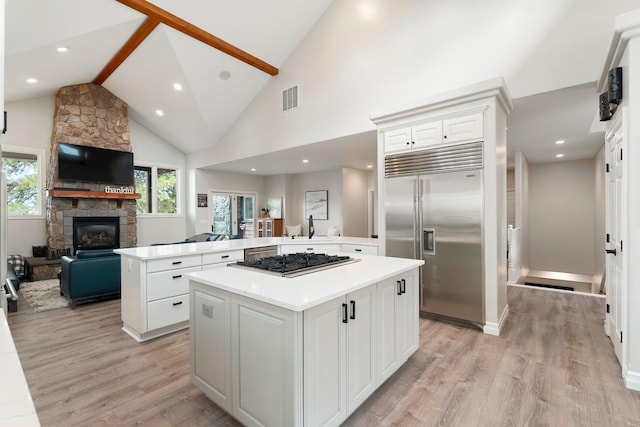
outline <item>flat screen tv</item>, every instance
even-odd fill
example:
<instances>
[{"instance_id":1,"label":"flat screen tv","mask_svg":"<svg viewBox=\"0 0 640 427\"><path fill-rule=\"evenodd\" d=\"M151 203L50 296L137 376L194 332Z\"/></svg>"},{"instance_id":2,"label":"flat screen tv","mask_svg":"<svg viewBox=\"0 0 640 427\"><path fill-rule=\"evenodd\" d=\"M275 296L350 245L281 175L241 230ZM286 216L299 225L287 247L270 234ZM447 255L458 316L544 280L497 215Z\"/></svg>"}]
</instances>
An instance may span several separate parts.
<instances>
[{"instance_id":1,"label":"flat screen tv","mask_svg":"<svg viewBox=\"0 0 640 427\"><path fill-rule=\"evenodd\" d=\"M58 143L58 179L62 181L73 181L119 185L134 185L134 172L133 153L65 143Z\"/></svg>"}]
</instances>

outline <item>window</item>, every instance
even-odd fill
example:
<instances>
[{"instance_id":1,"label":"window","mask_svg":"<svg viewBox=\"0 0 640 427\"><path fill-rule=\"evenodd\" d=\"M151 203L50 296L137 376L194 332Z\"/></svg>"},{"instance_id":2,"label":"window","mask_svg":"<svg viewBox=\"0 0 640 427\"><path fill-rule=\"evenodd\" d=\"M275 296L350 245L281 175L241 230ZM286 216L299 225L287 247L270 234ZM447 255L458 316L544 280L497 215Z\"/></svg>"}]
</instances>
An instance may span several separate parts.
<instances>
[{"instance_id":1,"label":"window","mask_svg":"<svg viewBox=\"0 0 640 427\"><path fill-rule=\"evenodd\" d=\"M31 150L18 147L9 147L3 146L2 159L2 167L6 178L7 200L7 213L14 216L19 215L25 216L34 215L42 215L41 189L44 176L40 159L44 157L44 153L39 150Z\"/></svg>"},{"instance_id":2,"label":"window","mask_svg":"<svg viewBox=\"0 0 640 427\"><path fill-rule=\"evenodd\" d=\"M134 171L134 175L136 191L141 194L141 198L137 200L136 212L139 214L151 213L160 214L177 214L179 197L178 192L179 184L178 173L177 169L156 167L135 166Z\"/></svg>"}]
</instances>

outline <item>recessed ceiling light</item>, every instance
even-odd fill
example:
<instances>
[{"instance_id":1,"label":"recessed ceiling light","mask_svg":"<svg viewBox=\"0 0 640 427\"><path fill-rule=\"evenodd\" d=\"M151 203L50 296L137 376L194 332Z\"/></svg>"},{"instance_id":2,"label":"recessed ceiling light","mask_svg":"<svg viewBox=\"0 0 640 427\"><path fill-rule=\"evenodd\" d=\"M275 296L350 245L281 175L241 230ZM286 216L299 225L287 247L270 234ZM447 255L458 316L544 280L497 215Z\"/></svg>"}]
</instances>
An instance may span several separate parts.
<instances>
[{"instance_id":1,"label":"recessed ceiling light","mask_svg":"<svg viewBox=\"0 0 640 427\"><path fill-rule=\"evenodd\" d=\"M68 51L68 48L64 46L61 46L56 49L57 51L58 52L63 53Z\"/></svg>"},{"instance_id":2,"label":"recessed ceiling light","mask_svg":"<svg viewBox=\"0 0 640 427\"><path fill-rule=\"evenodd\" d=\"M222 80L227 80L231 77L231 73L229 71L225 70L219 73L219 78Z\"/></svg>"},{"instance_id":3,"label":"recessed ceiling light","mask_svg":"<svg viewBox=\"0 0 640 427\"><path fill-rule=\"evenodd\" d=\"M375 17L377 13L376 9L374 7L370 2L366 1L361 1L358 7L359 11L361 17L365 19L371 19Z\"/></svg>"},{"instance_id":4,"label":"recessed ceiling light","mask_svg":"<svg viewBox=\"0 0 640 427\"><path fill-rule=\"evenodd\" d=\"M165 114L164 113L163 111L158 109L157 111L156 109L156 114L161 117Z\"/></svg>"},{"instance_id":5,"label":"recessed ceiling light","mask_svg":"<svg viewBox=\"0 0 640 427\"><path fill-rule=\"evenodd\" d=\"M565 143L565 140L559 140L555 141L555 144L560 145Z\"/></svg>"},{"instance_id":6,"label":"recessed ceiling light","mask_svg":"<svg viewBox=\"0 0 640 427\"><path fill-rule=\"evenodd\" d=\"M251 168L251 171L254 172L256 171L256 168Z\"/></svg>"},{"instance_id":7,"label":"recessed ceiling light","mask_svg":"<svg viewBox=\"0 0 640 427\"><path fill-rule=\"evenodd\" d=\"M182 91L182 85L179 83L174 83L173 86L174 90L178 91Z\"/></svg>"},{"instance_id":8,"label":"recessed ceiling light","mask_svg":"<svg viewBox=\"0 0 640 427\"><path fill-rule=\"evenodd\" d=\"M373 165L372 164L368 164L365 166L369 169L373 168Z\"/></svg>"},{"instance_id":9,"label":"recessed ceiling light","mask_svg":"<svg viewBox=\"0 0 640 427\"><path fill-rule=\"evenodd\" d=\"M305 163L309 163L309 160L307 159L303 159L302 162Z\"/></svg>"},{"instance_id":10,"label":"recessed ceiling light","mask_svg":"<svg viewBox=\"0 0 640 427\"><path fill-rule=\"evenodd\" d=\"M34 84L38 82L38 80L34 78L29 78L25 81L30 84Z\"/></svg>"},{"instance_id":11,"label":"recessed ceiling light","mask_svg":"<svg viewBox=\"0 0 640 427\"><path fill-rule=\"evenodd\" d=\"M559 158L563 158L564 156L564 154L558 154L554 157Z\"/></svg>"}]
</instances>

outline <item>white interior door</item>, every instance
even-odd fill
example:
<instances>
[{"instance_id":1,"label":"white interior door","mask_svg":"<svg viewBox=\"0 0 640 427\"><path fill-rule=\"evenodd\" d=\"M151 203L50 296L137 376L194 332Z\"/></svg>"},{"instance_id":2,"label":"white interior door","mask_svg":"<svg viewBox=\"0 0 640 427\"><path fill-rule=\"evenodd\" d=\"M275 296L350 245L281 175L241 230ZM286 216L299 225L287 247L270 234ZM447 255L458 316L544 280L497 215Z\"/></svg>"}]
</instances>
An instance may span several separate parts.
<instances>
[{"instance_id":1,"label":"white interior door","mask_svg":"<svg viewBox=\"0 0 640 427\"><path fill-rule=\"evenodd\" d=\"M623 342L624 325L626 313L623 304L626 299L624 271L624 263L625 209L626 199L625 188L624 151L624 131L623 127L625 108L615 118L606 136L606 155L609 171L607 175L606 196L606 220L607 234L606 277L607 315L605 328L613 344L615 353L623 369L626 363Z\"/></svg>"}]
</instances>

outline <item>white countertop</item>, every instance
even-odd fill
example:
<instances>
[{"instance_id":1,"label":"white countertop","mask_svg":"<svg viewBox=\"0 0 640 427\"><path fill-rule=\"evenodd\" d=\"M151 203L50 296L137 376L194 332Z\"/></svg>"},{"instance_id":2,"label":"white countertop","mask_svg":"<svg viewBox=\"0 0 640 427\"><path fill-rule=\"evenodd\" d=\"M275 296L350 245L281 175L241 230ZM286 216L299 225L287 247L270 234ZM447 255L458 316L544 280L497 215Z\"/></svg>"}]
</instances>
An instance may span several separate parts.
<instances>
[{"instance_id":1,"label":"white countertop","mask_svg":"<svg viewBox=\"0 0 640 427\"><path fill-rule=\"evenodd\" d=\"M242 295L264 302L295 311L301 311L346 294L419 267L425 261L408 259L344 253L360 261L292 278L285 278L262 272L232 267L225 267L187 274L189 280Z\"/></svg>"},{"instance_id":2,"label":"white countertop","mask_svg":"<svg viewBox=\"0 0 640 427\"><path fill-rule=\"evenodd\" d=\"M122 255L142 260L220 252L232 250L242 250L249 248L287 244L301 245L318 244L350 244L372 246L378 246L378 240L370 238L350 237L315 237L311 239L304 236L293 238L285 237L241 239L190 243L116 249L113 251Z\"/></svg>"},{"instance_id":3,"label":"white countertop","mask_svg":"<svg viewBox=\"0 0 640 427\"><path fill-rule=\"evenodd\" d=\"M19 359L9 328L4 311L0 309L0 366L2 369L2 374L0 390L0 425L17 427L22 426L40 426L39 421Z\"/></svg>"}]
</instances>

